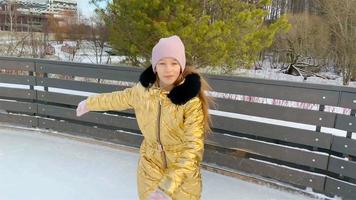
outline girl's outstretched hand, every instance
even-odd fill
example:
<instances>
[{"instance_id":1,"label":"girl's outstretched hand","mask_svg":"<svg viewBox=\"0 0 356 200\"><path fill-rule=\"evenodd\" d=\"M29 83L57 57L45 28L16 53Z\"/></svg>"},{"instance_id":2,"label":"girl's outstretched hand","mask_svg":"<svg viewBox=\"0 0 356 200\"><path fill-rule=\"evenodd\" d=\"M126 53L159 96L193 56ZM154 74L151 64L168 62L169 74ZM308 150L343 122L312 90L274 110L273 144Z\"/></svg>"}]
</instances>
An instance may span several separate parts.
<instances>
[{"instance_id":1,"label":"girl's outstretched hand","mask_svg":"<svg viewBox=\"0 0 356 200\"><path fill-rule=\"evenodd\" d=\"M157 191L151 193L148 198L147 200L171 200L171 198L169 196L159 189L155 190Z\"/></svg>"},{"instance_id":2,"label":"girl's outstretched hand","mask_svg":"<svg viewBox=\"0 0 356 200\"><path fill-rule=\"evenodd\" d=\"M83 115L88 112L89 112L89 108L88 110L86 103L86 100L84 100L80 102L77 107L76 112L77 117L79 117Z\"/></svg>"}]
</instances>

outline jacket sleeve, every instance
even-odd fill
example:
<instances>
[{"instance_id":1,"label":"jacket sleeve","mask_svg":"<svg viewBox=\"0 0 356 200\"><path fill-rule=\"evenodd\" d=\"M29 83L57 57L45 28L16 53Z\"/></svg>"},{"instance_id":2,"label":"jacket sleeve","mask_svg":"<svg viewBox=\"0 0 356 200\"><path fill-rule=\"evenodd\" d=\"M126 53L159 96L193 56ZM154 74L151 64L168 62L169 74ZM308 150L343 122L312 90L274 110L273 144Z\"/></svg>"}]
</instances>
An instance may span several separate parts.
<instances>
[{"instance_id":1,"label":"jacket sleeve","mask_svg":"<svg viewBox=\"0 0 356 200\"><path fill-rule=\"evenodd\" d=\"M204 148L204 117L202 108L202 104L199 98L195 97L187 103L186 107L184 111L184 135L184 150L181 155L177 160L171 167L167 169L165 174L161 180L159 184L159 188L169 195L171 196L175 191L179 187L180 187L184 180L187 175L196 173L200 166L200 163L202 160Z\"/></svg>"},{"instance_id":2,"label":"jacket sleeve","mask_svg":"<svg viewBox=\"0 0 356 200\"><path fill-rule=\"evenodd\" d=\"M138 84L130 88L127 88L121 91L117 91L109 93L104 93L88 97L86 101L87 108L91 111L97 111L118 110L124 110L132 108L136 107L135 106L135 98L140 98L137 96L138 92Z\"/></svg>"}]
</instances>

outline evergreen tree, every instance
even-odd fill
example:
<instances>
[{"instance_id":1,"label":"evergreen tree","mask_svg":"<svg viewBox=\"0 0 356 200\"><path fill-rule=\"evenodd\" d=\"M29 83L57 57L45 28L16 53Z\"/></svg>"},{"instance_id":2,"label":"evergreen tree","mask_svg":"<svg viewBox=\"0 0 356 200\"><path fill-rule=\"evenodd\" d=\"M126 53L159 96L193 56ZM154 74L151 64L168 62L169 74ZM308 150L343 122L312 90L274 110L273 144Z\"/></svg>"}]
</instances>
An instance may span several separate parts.
<instances>
[{"instance_id":1,"label":"evergreen tree","mask_svg":"<svg viewBox=\"0 0 356 200\"><path fill-rule=\"evenodd\" d=\"M104 11L106 18L106 22L110 30L110 42L119 54L127 56L129 64L148 66L152 48L159 38L169 36L175 34L181 37L186 47L187 61L199 67L210 66L220 66L231 69L242 66L250 66L264 48L269 47L273 41L276 33L288 27L288 23L283 17L269 24L264 23L264 18L268 13L265 8L272 3L268 0L253 1L221 0L131 0L127 1L113 0Z\"/></svg>"}]
</instances>

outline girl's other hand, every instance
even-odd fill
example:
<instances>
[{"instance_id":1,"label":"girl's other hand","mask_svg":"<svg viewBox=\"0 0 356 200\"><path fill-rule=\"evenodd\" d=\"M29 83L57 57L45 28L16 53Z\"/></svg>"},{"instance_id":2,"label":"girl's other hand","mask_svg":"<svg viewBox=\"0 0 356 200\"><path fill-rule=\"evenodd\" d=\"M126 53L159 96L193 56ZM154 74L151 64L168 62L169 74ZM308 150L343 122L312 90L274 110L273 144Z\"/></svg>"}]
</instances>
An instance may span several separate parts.
<instances>
[{"instance_id":1,"label":"girl's other hand","mask_svg":"<svg viewBox=\"0 0 356 200\"><path fill-rule=\"evenodd\" d=\"M89 108L88 110L86 103L86 100L84 100L80 102L77 107L76 112L77 117L79 117L83 115L88 112L89 112Z\"/></svg>"}]
</instances>

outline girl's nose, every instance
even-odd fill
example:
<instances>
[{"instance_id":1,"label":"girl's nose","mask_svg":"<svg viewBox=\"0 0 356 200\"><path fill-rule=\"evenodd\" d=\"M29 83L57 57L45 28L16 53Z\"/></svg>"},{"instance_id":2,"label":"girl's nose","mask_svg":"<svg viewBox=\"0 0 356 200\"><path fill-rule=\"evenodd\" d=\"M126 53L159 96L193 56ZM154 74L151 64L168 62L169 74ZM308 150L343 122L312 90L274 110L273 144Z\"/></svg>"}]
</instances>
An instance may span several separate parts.
<instances>
[{"instance_id":1,"label":"girl's nose","mask_svg":"<svg viewBox=\"0 0 356 200\"><path fill-rule=\"evenodd\" d=\"M171 71L173 69L173 65L168 64L165 69L167 70L165 71Z\"/></svg>"}]
</instances>

